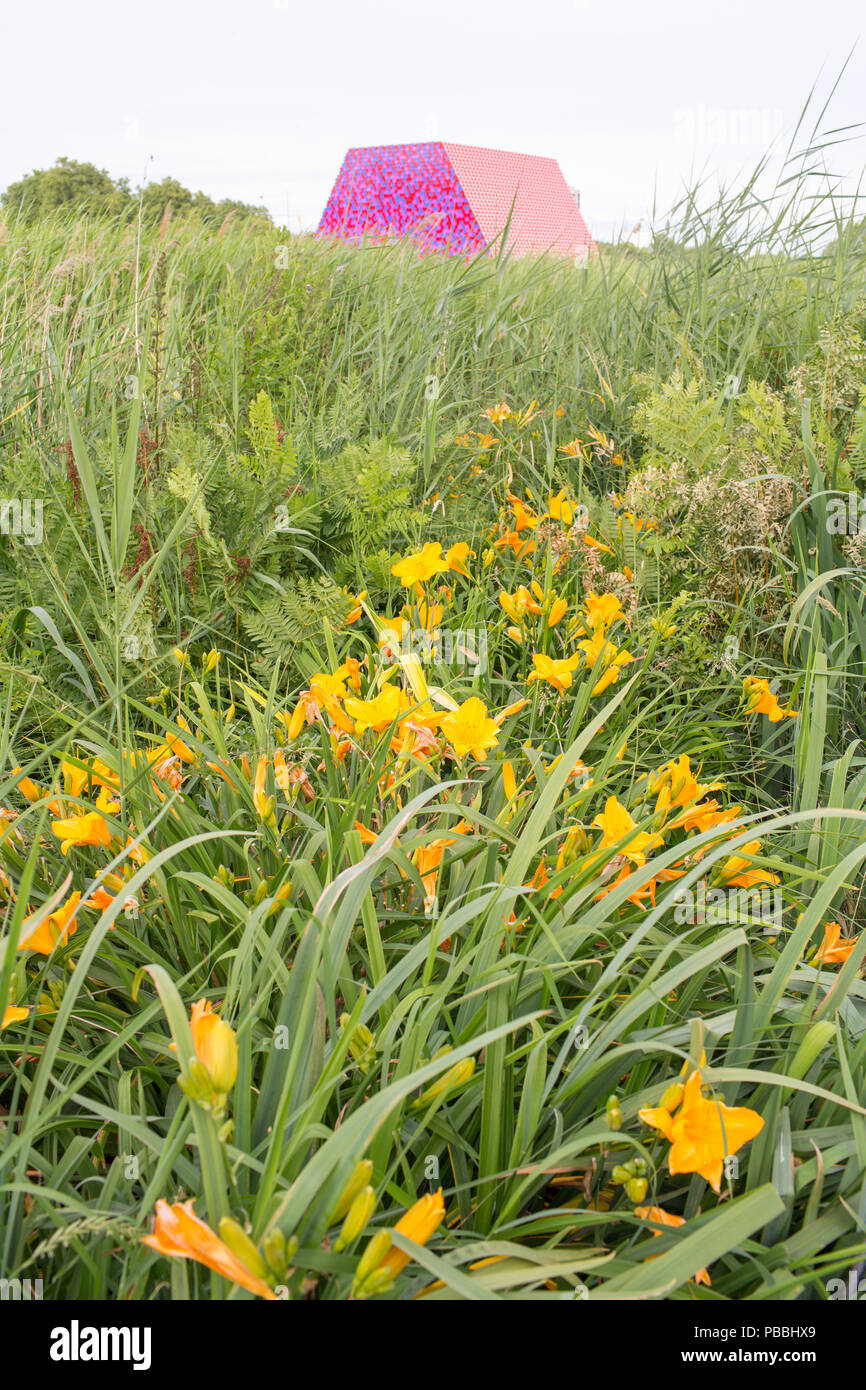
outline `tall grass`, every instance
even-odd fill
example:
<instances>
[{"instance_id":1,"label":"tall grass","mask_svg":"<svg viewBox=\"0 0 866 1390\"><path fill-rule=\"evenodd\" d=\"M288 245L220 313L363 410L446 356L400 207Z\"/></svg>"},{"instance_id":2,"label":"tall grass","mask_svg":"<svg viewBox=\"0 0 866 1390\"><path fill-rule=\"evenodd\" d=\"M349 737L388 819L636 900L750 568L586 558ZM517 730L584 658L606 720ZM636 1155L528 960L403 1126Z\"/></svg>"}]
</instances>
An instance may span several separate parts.
<instances>
[{"instance_id":1,"label":"tall grass","mask_svg":"<svg viewBox=\"0 0 866 1390\"><path fill-rule=\"evenodd\" d=\"M182 223L136 239L124 226L57 217L0 239L0 419L4 488L37 476L64 516L65 561L5 538L0 803L16 813L2 823L0 998L29 1010L0 1034L0 1269L5 1277L43 1276L53 1298L242 1298L237 1284L141 1245L157 1200L190 1197L212 1229L232 1215L261 1250L294 1238L298 1249L267 1277L289 1297L349 1298L364 1242L441 1183L448 1217L429 1244L393 1235L412 1260L384 1296L442 1299L818 1298L861 1257L866 1190L862 865L866 852L866 761L862 755L863 582L825 525L851 431L803 409L795 449L798 495L784 544L766 542L767 584L784 597L769 621L759 587L721 616L703 588L700 555L669 577L677 539L640 534L608 492L641 463L637 403L683 369L728 426L726 380L754 378L782 395L827 326L856 311L866 288L866 245L828 186L812 192L818 138L790 150L774 189L763 195L764 169L735 197L687 198L650 254L607 247L586 267L495 258L417 261L398 246L347 248L268 231L207 233ZM257 444L249 404L263 391L307 478L344 446L387 438L418 464L381 554L357 551L360 622L313 620L290 660L258 660L215 592L208 619L190 627L181 548L200 500L190 494L159 514L153 467L187 450L209 484L266 486L267 467L296 467L282 438ZM389 572L392 560L434 537L476 552L447 579L454 618L489 635L487 671L398 663L391 676L417 714L481 698L492 713L515 708L484 757L394 754L395 728L341 735L315 718L287 745L287 718L314 674L363 658L365 695L387 667L374 620L412 598ZM541 512L560 487L610 544L605 583L631 572L637 612L612 638L636 658L603 693L588 657L564 693L530 680L533 651L562 657L576 646L591 588L578 562L557 569L554 542L576 538L562 516L532 558L496 544L525 488ZM670 1174L667 1142L639 1120L683 1074L699 1073L715 1099L758 1112L764 1123L716 1197L700 1173ZM722 779L733 820L669 838L641 863L622 836L600 846L596 821L610 796L629 807L640 834L666 824L645 779L684 753L703 783ZM238 1067L225 1118L176 1083L195 1069L189 1005L211 999L237 1033ZM737 853L784 897L782 920L680 916L680 894L716 880ZM95 807L94 757L115 793L99 805L111 840L62 853L51 823ZM361 1232L339 1252L334 1208L352 1173L366 1158L377 1203ZM742 676L777 676L801 713L777 725L743 710ZM17 949L75 890L93 904L46 955ZM153 606L164 651L153 673L124 658L124 639L143 605ZM534 579L545 606L516 642L500 598ZM843 962L814 962L826 923L840 919L858 943ZM314 506L288 540L296 563L336 560L309 548ZM481 411L502 399L543 413L492 427ZM712 645L736 630L743 650L735 670L715 660ZM39 574L43 603L23 602L16 566ZM432 904L423 851L445 840ZM178 776L154 775L143 754L158 745ZM491 428L496 447L468 451L458 437ZM274 780L282 749L298 773L288 791ZM132 566L138 524L159 541ZM640 1212L657 1205L686 1222L675 1230ZM567 603L568 621L547 625L554 590ZM614 1171L637 1159L631 1196ZM591 780L570 781L578 758L591 766ZM261 567L263 589L289 585ZM611 475L613 447L628 471Z\"/></svg>"}]
</instances>

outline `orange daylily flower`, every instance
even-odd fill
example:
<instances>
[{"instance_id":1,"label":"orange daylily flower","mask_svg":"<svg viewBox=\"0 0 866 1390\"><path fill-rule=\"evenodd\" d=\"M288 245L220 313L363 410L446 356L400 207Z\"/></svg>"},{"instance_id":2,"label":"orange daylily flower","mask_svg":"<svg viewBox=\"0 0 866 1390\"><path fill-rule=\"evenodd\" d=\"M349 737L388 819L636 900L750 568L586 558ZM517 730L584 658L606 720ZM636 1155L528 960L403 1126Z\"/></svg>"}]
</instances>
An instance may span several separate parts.
<instances>
[{"instance_id":1,"label":"orange daylily flower","mask_svg":"<svg viewBox=\"0 0 866 1390\"><path fill-rule=\"evenodd\" d=\"M726 887L737 887L748 888L759 883L779 884L780 877L760 868L752 867L751 859L743 856L755 856L760 851L761 841L755 840L743 845L742 854L737 854L728 858L721 867L718 874L718 883Z\"/></svg>"},{"instance_id":2,"label":"orange daylily flower","mask_svg":"<svg viewBox=\"0 0 866 1390\"><path fill-rule=\"evenodd\" d=\"M786 717L797 717L800 712L790 709L783 709L774 693L770 691L769 685L766 679L748 676L743 681L743 688L747 701L747 713L765 713L770 721L775 723Z\"/></svg>"},{"instance_id":3,"label":"orange daylily flower","mask_svg":"<svg viewBox=\"0 0 866 1390\"><path fill-rule=\"evenodd\" d=\"M543 611L541 605L526 586L521 585L510 595L504 590L499 593L499 602L501 606L513 622L522 624L528 614L539 614Z\"/></svg>"},{"instance_id":4,"label":"orange daylily flower","mask_svg":"<svg viewBox=\"0 0 866 1390\"><path fill-rule=\"evenodd\" d=\"M514 514L514 529L518 533L524 530L536 528L538 521L538 516L517 496L508 491L507 499Z\"/></svg>"},{"instance_id":5,"label":"orange daylily flower","mask_svg":"<svg viewBox=\"0 0 866 1390\"><path fill-rule=\"evenodd\" d=\"M625 619L625 614L622 608L620 600L615 594L607 593L600 595L590 592L587 596L585 603L586 611L586 622L594 634L599 628L605 629L616 621Z\"/></svg>"},{"instance_id":6,"label":"orange daylily flower","mask_svg":"<svg viewBox=\"0 0 866 1390\"><path fill-rule=\"evenodd\" d=\"M834 922L826 923L823 938L817 950L807 964L818 966L844 963L855 950L859 937L848 938L843 936L841 924Z\"/></svg>"},{"instance_id":7,"label":"orange daylily flower","mask_svg":"<svg viewBox=\"0 0 866 1390\"><path fill-rule=\"evenodd\" d=\"M529 701L524 697L521 698L511 703L496 715L494 717L494 723L498 729L506 720L514 715L528 705Z\"/></svg>"},{"instance_id":8,"label":"orange daylily flower","mask_svg":"<svg viewBox=\"0 0 866 1390\"><path fill-rule=\"evenodd\" d=\"M445 1212L443 1195L441 1186L436 1193L426 1195L416 1202L397 1223L394 1229L419 1245L426 1245L444 1219ZM398 1248L392 1246L380 1267L389 1270L393 1277L401 1272L410 1261L410 1256Z\"/></svg>"},{"instance_id":9,"label":"orange daylily flower","mask_svg":"<svg viewBox=\"0 0 866 1390\"><path fill-rule=\"evenodd\" d=\"M81 896L79 891L72 893L65 903L48 917L25 939L19 941L18 950L30 950L43 955L50 956L58 944L63 944L77 931L76 916Z\"/></svg>"},{"instance_id":10,"label":"orange daylily flower","mask_svg":"<svg viewBox=\"0 0 866 1390\"><path fill-rule=\"evenodd\" d=\"M425 846L417 847L411 859L418 870L424 887L426 903L431 904L435 898L439 871L445 847L455 843L460 835L471 832L472 827L468 822L461 820L454 828L454 834L436 840Z\"/></svg>"},{"instance_id":11,"label":"orange daylily flower","mask_svg":"<svg viewBox=\"0 0 866 1390\"><path fill-rule=\"evenodd\" d=\"M350 597L353 605L349 613L344 620L345 625L352 625L361 617L363 601L367 598L367 591L363 590L358 594Z\"/></svg>"},{"instance_id":12,"label":"orange daylily flower","mask_svg":"<svg viewBox=\"0 0 866 1390\"><path fill-rule=\"evenodd\" d=\"M548 615L547 624L548 628L554 628L561 620L567 611L568 603L564 598L556 598L552 604Z\"/></svg>"},{"instance_id":13,"label":"orange daylily flower","mask_svg":"<svg viewBox=\"0 0 866 1390\"><path fill-rule=\"evenodd\" d=\"M661 1226L677 1228L685 1225L685 1218L675 1214L669 1213L657 1206L643 1206L635 1208L635 1215L639 1218ZM706 1268L700 1268L694 1275L695 1284L711 1285L710 1277ZM656 1231L654 1235L662 1235L661 1231Z\"/></svg>"},{"instance_id":14,"label":"orange daylily flower","mask_svg":"<svg viewBox=\"0 0 866 1390\"><path fill-rule=\"evenodd\" d=\"M583 445L580 439L575 438L564 445L560 446L559 451L571 457L581 457L583 450Z\"/></svg>"},{"instance_id":15,"label":"orange daylily flower","mask_svg":"<svg viewBox=\"0 0 866 1390\"><path fill-rule=\"evenodd\" d=\"M265 1299L276 1300L276 1295L264 1280L252 1273L207 1224L195 1215L192 1200L170 1204L161 1199L157 1201L153 1234L142 1238L142 1242L164 1255L191 1259L217 1272L230 1281Z\"/></svg>"},{"instance_id":16,"label":"orange daylily flower","mask_svg":"<svg viewBox=\"0 0 866 1390\"><path fill-rule=\"evenodd\" d=\"M605 629L600 626L591 639L583 641L578 644L585 657L587 668L591 670L596 669L596 664L600 663L601 674L592 690L593 695L599 694L618 680L621 667L636 660L625 648L617 650L615 644L606 640Z\"/></svg>"},{"instance_id":17,"label":"orange daylily flower","mask_svg":"<svg viewBox=\"0 0 866 1390\"><path fill-rule=\"evenodd\" d=\"M682 755L677 759L668 763L649 781L650 791L657 791L656 811L667 813L676 808L690 808L709 792L723 788L724 782L700 784L692 772L689 756ZM668 828L673 829L688 825L691 813L687 812L667 824ZM718 809L719 802L705 803L703 814Z\"/></svg>"},{"instance_id":18,"label":"orange daylily flower","mask_svg":"<svg viewBox=\"0 0 866 1390\"><path fill-rule=\"evenodd\" d=\"M23 796L31 803L41 800L43 796L43 792L41 788L28 777L24 776L18 781L17 785ZM20 767L16 766L12 771L13 776L21 771Z\"/></svg>"},{"instance_id":19,"label":"orange daylily flower","mask_svg":"<svg viewBox=\"0 0 866 1390\"><path fill-rule=\"evenodd\" d=\"M214 1012L212 1002L201 999L193 1004L191 1011L190 1028L197 1057L206 1070L215 1090L222 1094L227 1094L234 1084L237 1075L238 1057L237 1039L234 1030Z\"/></svg>"},{"instance_id":20,"label":"orange daylily flower","mask_svg":"<svg viewBox=\"0 0 866 1390\"><path fill-rule=\"evenodd\" d=\"M662 1132L672 1145L667 1159L671 1175L697 1172L719 1193L725 1157L733 1155L763 1129L764 1120L757 1112L745 1107L730 1107L719 1101L705 1099L702 1094L701 1073L696 1069L686 1083L680 1105L672 1115L665 1107L641 1109L638 1117L645 1123Z\"/></svg>"},{"instance_id":21,"label":"orange daylily flower","mask_svg":"<svg viewBox=\"0 0 866 1390\"><path fill-rule=\"evenodd\" d=\"M603 542L584 533L583 536L583 543L589 547L597 549L609 555L614 556L614 550Z\"/></svg>"},{"instance_id":22,"label":"orange daylily flower","mask_svg":"<svg viewBox=\"0 0 866 1390\"><path fill-rule=\"evenodd\" d=\"M515 530L507 533L494 542L494 548L499 549L507 547L511 548L518 560L529 557L534 553L536 546L535 540L531 538L524 538L519 531Z\"/></svg>"}]
</instances>

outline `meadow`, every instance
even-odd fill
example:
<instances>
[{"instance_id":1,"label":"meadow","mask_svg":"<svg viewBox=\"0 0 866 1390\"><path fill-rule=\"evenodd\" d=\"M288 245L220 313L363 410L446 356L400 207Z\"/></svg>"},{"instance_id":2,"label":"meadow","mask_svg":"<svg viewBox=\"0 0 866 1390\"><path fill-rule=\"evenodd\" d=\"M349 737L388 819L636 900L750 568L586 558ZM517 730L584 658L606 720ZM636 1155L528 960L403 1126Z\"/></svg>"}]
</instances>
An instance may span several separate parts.
<instances>
[{"instance_id":1,"label":"meadow","mask_svg":"<svg viewBox=\"0 0 866 1390\"><path fill-rule=\"evenodd\" d=\"M779 187L779 217L749 189L705 208L690 196L650 251L604 246L591 262L419 259L397 244L350 249L266 227L165 218L157 227L60 213L0 231L0 1276L37 1282L49 1299L826 1300L863 1260L866 1213L866 755L866 242L859 227L803 181Z\"/></svg>"}]
</instances>

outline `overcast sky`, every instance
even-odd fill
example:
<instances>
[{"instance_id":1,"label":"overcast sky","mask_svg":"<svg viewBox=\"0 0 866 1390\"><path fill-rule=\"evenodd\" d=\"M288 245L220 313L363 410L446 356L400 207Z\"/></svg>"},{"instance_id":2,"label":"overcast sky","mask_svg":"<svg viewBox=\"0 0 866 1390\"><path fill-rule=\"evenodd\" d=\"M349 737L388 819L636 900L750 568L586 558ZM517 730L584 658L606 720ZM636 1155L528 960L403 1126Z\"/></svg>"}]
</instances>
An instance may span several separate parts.
<instances>
[{"instance_id":1,"label":"overcast sky","mask_svg":"<svg viewBox=\"0 0 866 1390\"><path fill-rule=\"evenodd\" d=\"M841 128L866 120L866 11L861 0L593 0L373 0L148 0L142 5L120 0L5 0L0 25L0 187L62 155L95 163L134 184L171 175L194 190L265 204L278 221L294 229L315 226L348 146L441 139L557 157L569 183L580 190L581 206L592 233L605 239L670 204L695 174L733 179L754 165L768 141L789 134L816 80L824 96L855 48L826 123ZM866 160L863 139L832 152L833 168L852 188Z\"/></svg>"}]
</instances>

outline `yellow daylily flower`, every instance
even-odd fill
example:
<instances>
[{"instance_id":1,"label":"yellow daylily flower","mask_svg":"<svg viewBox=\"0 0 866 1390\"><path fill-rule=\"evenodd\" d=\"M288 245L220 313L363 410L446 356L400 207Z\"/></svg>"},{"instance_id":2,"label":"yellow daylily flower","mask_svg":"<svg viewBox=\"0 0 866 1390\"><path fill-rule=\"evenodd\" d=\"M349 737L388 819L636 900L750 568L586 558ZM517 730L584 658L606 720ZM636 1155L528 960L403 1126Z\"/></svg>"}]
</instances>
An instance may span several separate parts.
<instances>
[{"instance_id":1,"label":"yellow daylily flower","mask_svg":"<svg viewBox=\"0 0 866 1390\"><path fill-rule=\"evenodd\" d=\"M365 700L349 697L345 701L345 711L354 724L354 732L359 736L369 729L379 733L389 729L396 719L411 707L408 697L400 687L387 682L374 698Z\"/></svg>"},{"instance_id":2,"label":"yellow daylily flower","mask_svg":"<svg viewBox=\"0 0 866 1390\"><path fill-rule=\"evenodd\" d=\"M450 547L446 554L445 559L449 570L462 574L466 577L470 577L466 562L470 556L474 558L475 554L466 542L459 542Z\"/></svg>"},{"instance_id":3,"label":"yellow daylily flower","mask_svg":"<svg viewBox=\"0 0 866 1390\"><path fill-rule=\"evenodd\" d=\"M448 572L449 567L448 562L442 556L442 544L428 542L420 552L409 554L393 564L390 572L400 580L404 587L420 589L420 585L430 580L435 574Z\"/></svg>"},{"instance_id":4,"label":"yellow daylily flower","mask_svg":"<svg viewBox=\"0 0 866 1390\"><path fill-rule=\"evenodd\" d=\"M540 653L534 653L532 658L535 669L527 676L527 683L537 680L543 680L552 686L561 694L571 686L573 678L572 674L580 662L580 653L574 654L571 658L556 659Z\"/></svg>"},{"instance_id":5,"label":"yellow daylily flower","mask_svg":"<svg viewBox=\"0 0 866 1390\"><path fill-rule=\"evenodd\" d=\"M599 848L604 849L619 845L618 852L638 867L642 867L646 861L646 852L663 844L661 835L637 830L635 821L627 809L613 796L609 796L605 803L604 812L596 816L592 823L594 828L600 828L603 833ZM624 840L624 845L618 844Z\"/></svg>"},{"instance_id":6,"label":"yellow daylily flower","mask_svg":"<svg viewBox=\"0 0 866 1390\"><path fill-rule=\"evenodd\" d=\"M499 603L503 609L513 622L522 624L528 614L539 614L543 611L541 605L526 586L520 585L512 595L503 590L499 595Z\"/></svg>"},{"instance_id":7,"label":"yellow daylily flower","mask_svg":"<svg viewBox=\"0 0 866 1390\"><path fill-rule=\"evenodd\" d=\"M483 760L486 751L498 744L496 721L489 717L485 704L478 698L473 696L468 699L455 711L448 712L440 721L440 730L451 744L457 757L464 757L470 752L477 761Z\"/></svg>"},{"instance_id":8,"label":"yellow daylily flower","mask_svg":"<svg viewBox=\"0 0 866 1390\"><path fill-rule=\"evenodd\" d=\"M564 488L555 496L550 496L548 502L548 513L551 518L559 521L566 526L571 526L574 519L574 513L572 505L566 498Z\"/></svg>"},{"instance_id":9,"label":"yellow daylily flower","mask_svg":"<svg viewBox=\"0 0 866 1390\"><path fill-rule=\"evenodd\" d=\"M61 852L65 857L72 846L81 846L92 845L106 848L110 845L111 833L104 817L96 812L87 812L63 819L53 820L51 826L52 832L61 842Z\"/></svg>"}]
</instances>

